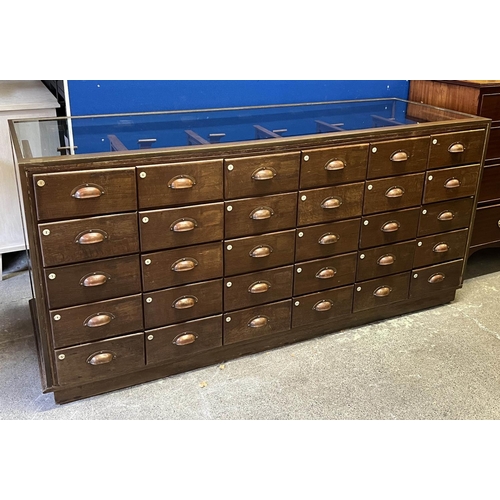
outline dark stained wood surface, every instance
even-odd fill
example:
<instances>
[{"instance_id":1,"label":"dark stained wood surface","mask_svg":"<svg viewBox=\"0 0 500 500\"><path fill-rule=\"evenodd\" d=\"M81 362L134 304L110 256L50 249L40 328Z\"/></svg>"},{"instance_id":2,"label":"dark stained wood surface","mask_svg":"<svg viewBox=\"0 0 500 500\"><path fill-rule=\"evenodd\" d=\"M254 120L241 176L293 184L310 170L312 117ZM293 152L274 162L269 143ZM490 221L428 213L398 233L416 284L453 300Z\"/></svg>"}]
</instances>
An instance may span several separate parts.
<instances>
[{"instance_id":1,"label":"dark stained wood surface","mask_svg":"<svg viewBox=\"0 0 500 500\"><path fill-rule=\"evenodd\" d=\"M470 225L474 203L474 197L465 198L429 204L423 206L420 213L418 236L421 236L464 228Z\"/></svg>"},{"instance_id":2,"label":"dark stained wood surface","mask_svg":"<svg viewBox=\"0 0 500 500\"><path fill-rule=\"evenodd\" d=\"M417 239L417 244L414 263L413 267L422 267L462 258L464 256L469 232L467 228L461 230L438 234Z\"/></svg>"},{"instance_id":3,"label":"dark stained wood surface","mask_svg":"<svg viewBox=\"0 0 500 500\"><path fill-rule=\"evenodd\" d=\"M461 283L463 264L463 260L460 260L413 270L410 285L410 298L421 298L427 295L440 292L446 289L459 287Z\"/></svg>"}]
</instances>

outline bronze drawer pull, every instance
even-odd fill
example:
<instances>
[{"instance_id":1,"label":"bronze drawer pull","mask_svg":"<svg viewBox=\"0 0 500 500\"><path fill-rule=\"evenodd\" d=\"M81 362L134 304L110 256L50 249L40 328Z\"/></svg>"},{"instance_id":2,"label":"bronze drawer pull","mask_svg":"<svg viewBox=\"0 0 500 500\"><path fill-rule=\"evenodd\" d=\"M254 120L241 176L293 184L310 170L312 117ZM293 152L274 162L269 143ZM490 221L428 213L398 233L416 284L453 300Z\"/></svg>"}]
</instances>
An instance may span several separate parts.
<instances>
[{"instance_id":1,"label":"bronze drawer pull","mask_svg":"<svg viewBox=\"0 0 500 500\"><path fill-rule=\"evenodd\" d=\"M397 221L387 221L381 228L381 230L384 232L393 232L397 231L400 227L400 223Z\"/></svg>"},{"instance_id":2,"label":"bronze drawer pull","mask_svg":"<svg viewBox=\"0 0 500 500\"><path fill-rule=\"evenodd\" d=\"M396 258L394 255L390 254L385 254L378 259L377 262L378 265L383 266L391 265L395 262Z\"/></svg>"},{"instance_id":3,"label":"bronze drawer pull","mask_svg":"<svg viewBox=\"0 0 500 500\"><path fill-rule=\"evenodd\" d=\"M264 327L268 325L270 320L269 317L262 315L261 317L260 315L255 317L248 322L247 326L251 328L260 328Z\"/></svg>"},{"instance_id":4,"label":"bronze drawer pull","mask_svg":"<svg viewBox=\"0 0 500 500\"><path fill-rule=\"evenodd\" d=\"M102 352L98 352L91 355L87 358L87 363L95 366L110 363L114 358L115 360L116 356L113 352L106 352L100 351Z\"/></svg>"},{"instance_id":5,"label":"bronze drawer pull","mask_svg":"<svg viewBox=\"0 0 500 500\"><path fill-rule=\"evenodd\" d=\"M269 256L273 251L273 247L266 245L261 245L252 249L249 253L250 257L256 258L260 258Z\"/></svg>"},{"instance_id":6,"label":"bronze drawer pull","mask_svg":"<svg viewBox=\"0 0 500 500\"><path fill-rule=\"evenodd\" d=\"M271 218L274 214L274 212L271 208L267 207L260 207L258 208L253 210L250 215L249 217L254 220L263 220Z\"/></svg>"},{"instance_id":7,"label":"bronze drawer pull","mask_svg":"<svg viewBox=\"0 0 500 500\"><path fill-rule=\"evenodd\" d=\"M442 282L445 278L445 277L444 273L435 273L428 278L428 282L432 284Z\"/></svg>"},{"instance_id":8,"label":"bronze drawer pull","mask_svg":"<svg viewBox=\"0 0 500 500\"><path fill-rule=\"evenodd\" d=\"M181 346L188 345L194 343L198 337L197 335L192 332L185 332L181 334L180 334L174 338L172 342L174 345Z\"/></svg>"},{"instance_id":9,"label":"bronze drawer pull","mask_svg":"<svg viewBox=\"0 0 500 500\"><path fill-rule=\"evenodd\" d=\"M87 317L84 321L84 327L95 328L100 327L110 323L116 317L112 313L106 312L99 312Z\"/></svg>"},{"instance_id":10,"label":"bronze drawer pull","mask_svg":"<svg viewBox=\"0 0 500 500\"><path fill-rule=\"evenodd\" d=\"M325 170L330 171L335 171L344 169L346 165L344 161L338 159L334 159L334 160L329 161L324 168Z\"/></svg>"},{"instance_id":11,"label":"bronze drawer pull","mask_svg":"<svg viewBox=\"0 0 500 500\"><path fill-rule=\"evenodd\" d=\"M459 142L458 142L449 146L448 151L451 153L461 153L465 151L465 148L463 144Z\"/></svg>"},{"instance_id":12,"label":"bronze drawer pull","mask_svg":"<svg viewBox=\"0 0 500 500\"><path fill-rule=\"evenodd\" d=\"M177 272L184 272L193 270L198 264L197 260L193 258L181 258L174 262L171 267L171 270Z\"/></svg>"},{"instance_id":13,"label":"bronze drawer pull","mask_svg":"<svg viewBox=\"0 0 500 500\"><path fill-rule=\"evenodd\" d=\"M318 301L313 307L314 310L318 312L324 312L328 311L332 308L333 304L333 303L330 299L326 299L324 300Z\"/></svg>"},{"instance_id":14,"label":"bronze drawer pull","mask_svg":"<svg viewBox=\"0 0 500 500\"><path fill-rule=\"evenodd\" d=\"M277 172L272 168L266 168L262 167L254 171L251 176L253 180L260 181L270 180L274 178L277 174Z\"/></svg>"},{"instance_id":15,"label":"bronze drawer pull","mask_svg":"<svg viewBox=\"0 0 500 500\"><path fill-rule=\"evenodd\" d=\"M325 267L316 273L315 277L319 279L330 279L334 277L337 273L337 270L334 268Z\"/></svg>"},{"instance_id":16,"label":"bronze drawer pull","mask_svg":"<svg viewBox=\"0 0 500 500\"><path fill-rule=\"evenodd\" d=\"M188 189L193 187L197 184L193 177L186 175L179 175L172 178L168 183L168 187L175 190L184 189Z\"/></svg>"},{"instance_id":17,"label":"bronze drawer pull","mask_svg":"<svg viewBox=\"0 0 500 500\"><path fill-rule=\"evenodd\" d=\"M440 242L433 247L433 252L438 253L444 253L448 251L449 250L449 246L444 242Z\"/></svg>"},{"instance_id":18,"label":"bronze drawer pull","mask_svg":"<svg viewBox=\"0 0 500 500\"><path fill-rule=\"evenodd\" d=\"M443 211L438 215L437 219L441 221L448 221L453 219L455 214L453 212L449 211Z\"/></svg>"},{"instance_id":19,"label":"bronze drawer pull","mask_svg":"<svg viewBox=\"0 0 500 500\"><path fill-rule=\"evenodd\" d=\"M257 281L250 285L248 289L248 292L252 294L258 294L267 292L270 289L271 285L269 282L265 281Z\"/></svg>"},{"instance_id":20,"label":"bronze drawer pull","mask_svg":"<svg viewBox=\"0 0 500 500\"><path fill-rule=\"evenodd\" d=\"M197 222L195 219L189 218L182 218L173 222L170 227L170 230L174 232L186 232L194 230L197 226Z\"/></svg>"},{"instance_id":21,"label":"bronze drawer pull","mask_svg":"<svg viewBox=\"0 0 500 500\"><path fill-rule=\"evenodd\" d=\"M108 234L102 230L89 230L81 232L77 235L75 239L75 243L82 245L96 244L102 242L108 238Z\"/></svg>"},{"instance_id":22,"label":"bronze drawer pull","mask_svg":"<svg viewBox=\"0 0 500 500\"><path fill-rule=\"evenodd\" d=\"M404 188L397 186L395 186L390 188L385 192L385 196L389 198L393 198L402 197L405 192Z\"/></svg>"},{"instance_id":23,"label":"bronze drawer pull","mask_svg":"<svg viewBox=\"0 0 500 500\"><path fill-rule=\"evenodd\" d=\"M452 189L457 188L461 186L461 183L458 179L454 178L450 178L445 182L444 187L448 189Z\"/></svg>"},{"instance_id":24,"label":"bronze drawer pull","mask_svg":"<svg viewBox=\"0 0 500 500\"><path fill-rule=\"evenodd\" d=\"M104 285L107 281L111 279L111 276L106 273L97 272L91 273L86 275L82 277L80 281L80 285L87 287L99 286Z\"/></svg>"},{"instance_id":25,"label":"bronze drawer pull","mask_svg":"<svg viewBox=\"0 0 500 500\"><path fill-rule=\"evenodd\" d=\"M104 188L96 184L84 184L74 188L72 192L71 191L71 196L77 199L88 199L97 198L104 194L105 194Z\"/></svg>"},{"instance_id":26,"label":"bronze drawer pull","mask_svg":"<svg viewBox=\"0 0 500 500\"><path fill-rule=\"evenodd\" d=\"M324 199L321 203L321 207L324 209L334 209L340 207L342 204L342 199L335 197L331 197Z\"/></svg>"},{"instance_id":27,"label":"bronze drawer pull","mask_svg":"<svg viewBox=\"0 0 500 500\"><path fill-rule=\"evenodd\" d=\"M385 297L389 295L392 291L392 288L388 286L379 286L373 293L373 295L377 297Z\"/></svg>"},{"instance_id":28,"label":"bronze drawer pull","mask_svg":"<svg viewBox=\"0 0 500 500\"><path fill-rule=\"evenodd\" d=\"M340 238L340 236L332 233L325 233L319 238L318 243L322 245L326 245L333 244L338 242Z\"/></svg>"},{"instance_id":29,"label":"bronze drawer pull","mask_svg":"<svg viewBox=\"0 0 500 500\"><path fill-rule=\"evenodd\" d=\"M403 151L396 151L390 156L390 160L394 162L400 162L408 160L409 156L407 152Z\"/></svg>"},{"instance_id":30,"label":"bronze drawer pull","mask_svg":"<svg viewBox=\"0 0 500 500\"><path fill-rule=\"evenodd\" d=\"M182 296L174 301L172 304L172 307L178 310L188 309L194 307L198 301L197 297L193 296Z\"/></svg>"}]
</instances>

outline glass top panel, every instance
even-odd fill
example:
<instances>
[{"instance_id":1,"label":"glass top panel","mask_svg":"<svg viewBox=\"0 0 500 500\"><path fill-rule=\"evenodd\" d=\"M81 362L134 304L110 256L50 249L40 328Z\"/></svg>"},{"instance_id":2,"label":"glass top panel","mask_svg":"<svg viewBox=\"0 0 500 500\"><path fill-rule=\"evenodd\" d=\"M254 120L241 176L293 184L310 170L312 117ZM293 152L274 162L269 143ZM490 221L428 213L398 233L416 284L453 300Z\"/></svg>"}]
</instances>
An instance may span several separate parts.
<instances>
[{"instance_id":1,"label":"glass top panel","mask_svg":"<svg viewBox=\"0 0 500 500\"><path fill-rule=\"evenodd\" d=\"M145 113L102 115L14 121L17 142L24 158L52 157L73 154L77 155L115 151L134 151L189 146L193 147L236 142L297 137L328 133L339 133L366 129L471 118L471 115L397 99L369 99L365 100L246 107Z\"/></svg>"}]
</instances>

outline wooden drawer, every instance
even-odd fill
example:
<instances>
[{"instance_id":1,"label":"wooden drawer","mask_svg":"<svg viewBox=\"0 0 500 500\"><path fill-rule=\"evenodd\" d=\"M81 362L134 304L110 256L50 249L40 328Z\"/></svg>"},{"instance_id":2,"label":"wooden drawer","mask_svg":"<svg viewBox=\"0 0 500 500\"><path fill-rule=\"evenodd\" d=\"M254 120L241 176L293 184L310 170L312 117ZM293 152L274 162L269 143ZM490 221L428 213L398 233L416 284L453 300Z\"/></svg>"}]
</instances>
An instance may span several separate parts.
<instances>
[{"instance_id":1,"label":"wooden drawer","mask_svg":"<svg viewBox=\"0 0 500 500\"><path fill-rule=\"evenodd\" d=\"M472 197L460 199L442 202L423 206L420 215L418 236L422 236L469 227L473 208L474 198Z\"/></svg>"},{"instance_id":2,"label":"wooden drawer","mask_svg":"<svg viewBox=\"0 0 500 500\"><path fill-rule=\"evenodd\" d=\"M180 205L188 205L196 203L223 200L223 179L222 160L208 160L206 161L186 162L167 164L144 166L137 167L138 204L140 209L166 207Z\"/></svg>"},{"instance_id":3,"label":"wooden drawer","mask_svg":"<svg viewBox=\"0 0 500 500\"><path fill-rule=\"evenodd\" d=\"M300 226L351 218L360 216L362 212L364 183L355 183L317 189L302 191L299 194L297 224Z\"/></svg>"},{"instance_id":4,"label":"wooden drawer","mask_svg":"<svg viewBox=\"0 0 500 500\"><path fill-rule=\"evenodd\" d=\"M364 195L364 201L363 214L369 214L412 207L421 204L422 196L422 190L424 182L424 173L406 175L374 180L366 183Z\"/></svg>"},{"instance_id":5,"label":"wooden drawer","mask_svg":"<svg viewBox=\"0 0 500 500\"><path fill-rule=\"evenodd\" d=\"M260 196L298 190L300 155L299 151L291 153L277 154L236 158L224 161L224 174L225 195L226 199Z\"/></svg>"},{"instance_id":6,"label":"wooden drawer","mask_svg":"<svg viewBox=\"0 0 500 500\"><path fill-rule=\"evenodd\" d=\"M422 172L426 169L428 156L430 139L428 135L424 137L377 142L370 144L370 149L368 163L368 179L374 179L380 177L386 177L416 172Z\"/></svg>"},{"instance_id":7,"label":"wooden drawer","mask_svg":"<svg viewBox=\"0 0 500 500\"><path fill-rule=\"evenodd\" d=\"M483 174L481 182L480 187L478 198L478 202L484 202L498 200L500 199L500 165L496 165L498 166L487 167L483 169Z\"/></svg>"},{"instance_id":8,"label":"wooden drawer","mask_svg":"<svg viewBox=\"0 0 500 500\"><path fill-rule=\"evenodd\" d=\"M466 197L475 195L476 191L478 178L480 171L480 165L471 165L473 166L457 167L437 170L427 173L424 188L423 203L431 203L441 201Z\"/></svg>"},{"instance_id":9,"label":"wooden drawer","mask_svg":"<svg viewBox=\"0 0 500 500\"><path fill-rule=\"evenodd\" d=\"M294 259L294 252L295 230L280 232L231 240L226 240L224 244L224 254L225 276L231 276L237 274L241 274L288 265L293 263Z\"/></svg>"},{"instance_id":10,"label":"wooden drawer","mask_svg":"<svg viewBox=\"0 0 500 500\"><path fill-rule=\"evenodd\" d=\"M410 272L400 274L387 276L372 280L356 283L355 288L353 306L353 312L358 312L364 310L386 306L404 300L408 299L408 293L410 277Z\"/></svg>"},{"instance_id":11,"label":"wooden drawer","mask_svg":"<svg viewBox=\"0 0 500 500\"><path fill-rule=\"evenodd\" d=\"M360 241L360 248L364 249L366 248L390 244L415 238L416 236L420 209L417 208L403 210L380 214L367 216L362 218Z\"/></svg>"},{"instance_id":12,"label":"wooden drawer","mask_svg":"<svg viewBox=\"0 0 500 500\"><path fill-rule=\"evenodd\" d=\"M460 286L463 266L463 260L460 260L451 262L413 270L410 286L410 298L417 298L426 297L441 290L451 288L456 288Z\"/></svg>"},{"instance_id":13,"label":"wooden drawer","mask_svg":"<svg viewBox=\"0 0 500 500\"><path fill-rule=\"evenodd\" d=\"M145 293L143 302L145 328L148 329L214 315L222 313L222 299L223 295L222 284L222 279L186 285L179 287Z\"/></svg>"},{"instance_id":14,"label":"wooden drawer","mask_svg":"<svg viewBox=\"0 0 500 500\"><path fill-rule=\"evenodd\" d=\"M357 253L350 253L329 258L306 262L295 265L294 295L300 295L354 283L355 280Z\"/></svg>"},{"instance_id":15,"label":"wooden drawer","mask_svg":"<svg viewBox=\"0 0 500 500\"><path fill-rule=\"evenodd\" d=\"M187 246L215 241L223 239L224 204L220 202L186 207L140 212L139 217L139 222L141 242L141 248L143 252Z\"/></svg>"},{"instance_id":16,"label":"wooden drawer","mask_svg":"<svg viewBox=\"0 0 500 500\"><path fill-rule=\"evenodd\" d=\"M333 320L351 313L354 287L352 286L343 287L302 296L294 299L294 305L292 309L292 328L295 328L322 321L332 321L332 326L334 326Z\"/></svg>"},{"instance_id":17,"label":"wooden drawer","mask_svg":"<svg viewBox=\"0 0 500 500\"><path fill-rule=\"evenodd\" d=\"M232 238L293 228L296 224L297 202L297 193L279 194L278 195L229 201L225 203L225 238Z\"/></svg>"},{"instance_id":18,"label":"wooden drawer","mask_svg":"<svg viewBox=\"0 0 500 500\"><path fill-rule=\"evenodd\" d=\"M218 242L164 251L148 254L142 254L141 258L143 290L149 291L208 280L221 277L223 273L222 252L222 243Z\"/></svg>"},{"instance_id":19,"label":"wooden drawer","mask_svg":"<svg viewBox=\"0 0 500 500\"><path fill-rule=\"evenodd\" d=\"M58 381L60 385L77 384L86 384L96 381L114 377L126 373L141 369L145 366L144 345L144 333L137 333L129 335L56 350L55 355Z\"/></svg>"},{"instance_id":20,"label":"wooden drawer","mask_svg":"<svg viewBox=\"0 0 500 500\"><path fill-rule=\"evenodd\" d=\"M224 315L223 329L224 327L223 341L225 345L242 341L249 340L289 330L291 327L291 300L284 301L232 312Z\"/></svg>"},{"instance_id":21,"label":"wooden drawer","mask_svg":"<svg viewBox=\"0 0 500 500\"><path fill-rule=\"evenodd\" d=\"M359 144L361 145L343 146L338 147L307 150L302 151L302 156L300 178L300 189L307 189L338 184L350 183L364 180L366 175L368 152L368 144Z\"/></svg>"},{"instance_id":22,"label":"wooden drawer","mask_svg":"<svg viewBox=\"0 0 500 500\"><path fill-rule=\"evenodd\" d=\"M493 93L491 94L487 94L482 96L480 107L480 115L492 119L493 121L500 120L500 93Z\"/></svg>"},{"instance_id":23,"label":"wooden drawer","mask_svg":"<svg viewBox=\"0 0 500 500\"><path fill-rule=\"evenodd\" d=\"M297 232L296 236L295 257L296 261L305 261L355 251L357 250L358 244L361 218L348 220L300 228Z\"/></svg>"},{"instance_id":24,"label":"wooden drawer","mask_svg":"<svg viewBox=\"0 0 500 500\"><path fill-rule=\"evenodd\" d=\"M92 303L85 305L53 310L50 313L50 318L55 348L60 348L78 344L85 343L143 330L143 321L142 298L141 293L136 295Z\"/></svg>"},{"instance_id":25,"label":"wooden drawer","mask_svg":"<svg viewBox=\"0 0 500 500\"><path fill-rule=\"evenodd\" d=\"M431 169L457 165L463 165L473 163L480 163L482 158L484 143L485 129L441 134L431 135L431 142L428 168Z\"/></svg>"},{"instance_id":26,"label":"wooden drawer","mask_svg":"<svg viewBox=\"0 0 500 500\"><path fill-rule=\"evenodd\" d=\"M379 277L411 270L413 266L413 260L417 243L413 240L411 241L365 250L358 254L356 281L363 281L372 278Z\"/></svg>"},{"instance_id":27,"label":"wooden drawer","mask_svg":"<svg viewBox=\"0 0 500 500\"><path fill-rule=\"evenodd\" d=\"M136 213L124 214L41 224L38 227L42 251L43 266L52 266L116 256L139 252L139 243Z\"/></svg>"},{"instance_id":28,"label":"wooden drawer","mask_svg":"<svg viewBox=\"0 0 500 500\"><path fill-rule=\"evenodd\" d=\"M49 308L54 309L135 294L141 292L139 257L138 255L127 256L50 268L44 270L45 279Z\"/></svg>"},{"instance_id":29,"label":"wooden drawer","mask_svg":"<svg viewBox=\"0 0 500 500\"><path fill-rule=\"evenodd\" d=\"M38 220L66 219L119 212L133 211L137 209L137 202L135 176L135 168L118 168L114 169L85 170L74 172L38 174L33 175L35 198Z\"/></svg>"},{"instance_id":30,"label":"wooden drawer","mask_svg":"<svg viewBox=\"0 0 500 500\"><path fill-rule=\"evenodd\" d=\"M177 358L188 356L222 346L222 315L216 316L183 323L179 325L169 326L153 330L146 332L146 361L148 365L167 361L171 361Z\"/></svg>"},{"instance_id":31,"label":"wooden drawer","mask_svg":"<svg viewBox=\"0 0 500 500\"><path fill-rule=\"evenodd\" d=\"M293 274L293 266L288 266L280 268L226 278L224 281L224 310L229 311L282 300L292 296Z\"/></svg>"},{"instance_id":32,"label":"wooden drawer","mask_svg":"<svg viewBox=\"0 0 500 500\"><path fill-rule=\"evenodd\" d=\"M478 209L477 208L472 236L471 241L471 246L481 245L500 240L500 204Z\"/></svg>"},{"instance_id":33,"label":"wooden drawer","mask_svg":"<svg viewBox=\"0 0 500 500\"><path fill-rule=\"evenodd\" d=\"M467 241L468 233L467 229L424 237L417 240L417 244L414 263L413 267L421 267L457 259L464 258Z\"/></svg>"}]
</instances>

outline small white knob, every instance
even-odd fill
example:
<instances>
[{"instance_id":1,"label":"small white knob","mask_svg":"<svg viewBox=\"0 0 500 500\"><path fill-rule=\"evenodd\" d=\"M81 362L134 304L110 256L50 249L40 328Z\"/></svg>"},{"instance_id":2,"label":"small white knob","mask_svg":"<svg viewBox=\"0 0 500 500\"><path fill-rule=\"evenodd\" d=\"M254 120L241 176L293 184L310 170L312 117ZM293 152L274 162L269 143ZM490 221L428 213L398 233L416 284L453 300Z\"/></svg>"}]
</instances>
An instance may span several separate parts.
<instances>
[{"instance_id":1,"label":"small white knob","mask_svg":"<svg viewBox=\"0 0 500 500\"><path fill-rule=\"evenodd\" d=\"M377 147L373 147L372 149L372 153L376 153L377 151Z\"/></svg>"},{"instance_id":2,"label":"small white knob","mask_svg":"<svg viewBox=\"0 0 500 500\"><path fill-rule=\"evenodd\" d=\"M152 335L148 335L147 339L150 341L154 339L154 336Z\"/></svg>"},{"instance_id":3,"label":"small white knob","mask_svg":"<svg viewBox=\"0 0 500 500\"><path fill-rule=\"evenodd\" d=\"M56 314L53 319L56 321L59 321L61 318L62 317L58 314Z\"/></svg>"},{"instance_id":4,"label":"small white knob","mask_svg":"<svg viewBox=\"0 0 500 500\"><path fill-rule=\"evenodd\" d=\"M45 181L43 180L39 180L38 179L37 184L39 187L43 187L45 185Z\"/></svg>"},{"instance_id":5,"label":"small white knob","mask_svg":"<svg viewBox=\"0 0 500 500\"><path fill-rule=\"evenodd\" d=\"M231 317L228 316L228 318L227 316L225 320L227 323L231 322Z\"/></svg>"},{"instance_id":6,"label":"small white knob","mask_svg":"<svg viewBox=\"0 0 500 500\"><path fill-rule=\"evenodd\" d=\"M154 300L150 297L148 297L147 299L146 297L146 302L149 303L150 303Z\"/></svg>"},{"instance_id":7,"label":"small white knob","mask_svg":"<svg viewBox=\"0 0 500 500\"><path fill-rule=\"evenodd\" d=\"M146 259L144 263L146 264L144 265L150 265L152 261L150 260L152 259Z\"/></svg>"},{"instance_id":8,"label":"small white knob","mask_svg":"<svg viewBox=\"0 0 500 500\"><path fill-rule=\"evenodd\" d=\"M301 305L300 304L300 302L299 301L295 301L294 305L297 306Z\"/></svg>"},{"instance_id":9,"label":"small white knob","mask_svg":"<svg viewBox=\"0 0 500 500\"><path fill-rule=\"evenodd\" d=\"M230 288L232 286L232 282L227 282L226 285L226 287Z\"/></svg>"},{"instance_id":10,"label":"small white knob","mask_svg":"<svg viewBox=\"0 0 500 500\"><path fill-rule=\"evenodd\" d=\"M42 233L45 237L46 236L50 235L50 230L48 229L44 229Z\"/></svg>"},{"instance_id":11,"label":"small white knob","mask_svg":"<svg viewBox=\"0 0 500 500\"><path fill-rule=\"evenodd\" d=\"M232 246L230 243L229 245L227 245L226 249L229 251L231 251L233 247Z\"/></svg>"},{"instance_id":12,"label":"small white knob","mask_svg":"<svg viewBox=\"0 0 500 500\"><path fill-rule=\"evenodd\" d=\"M310 157L307 155L304 156L304 161L307 161L305 162L309 161Z\"/></svg>"},{"instance_id":13,"label":"small white knob","mask_svg":"<svg viewBox=\"0 0 500 500\"><path fill-rule=\"evenodd\" d=\"M63 360L65 359L65 355L64 354L60 354L58 357L59 360Z\"/></svg>"},{"instance_id":14,"label":"small white knob","mask_svg":"<svg viewBox=\"0 0 500 500\"><path fill-rule=\"evenodd\" d=\"M54 273L52 273L48 275L48 277L50 280L54 280L56 278L56 274Z\"/></svg>"},{"instance_id":15,"label":"small white knob","mask_svg":"<svg viewBox=\"0 0 500 500\"><path fill-rule=\"evenodd\" d=\"M140 178L146 178L147 175L146 172L140 172L140 175L139 173Z\"/></svg>"},{"instance_id":16,"label":"small white knob","mask_svg":"<svg viewBox=\"0 0 500 500\"><path fill-rule=\"evenodd\" d=\"M232 171L234 168L235 167L231 164L230 163L227 167L228 171Z\"/></svg>"},{"instance_id":17,"label":"small white knob","mask_svg":"<svg viewBox=\"0 0 500 500\"><path fill-rule=\"evenodd\" d=\"M147 223L149 222L149 218L147 217L143 217L142 220L143 223Z\"/></svg>"},{"instance_id":18,"label":"small white knob","mask_svg":"<svg viewBox=\"0 0 500 500\"><path fill-rule=\"evenodd\" d=\"M307 197L306 195L302 195L301 197L301 201L306 201Z\"/></svg>"}]
</instances>

